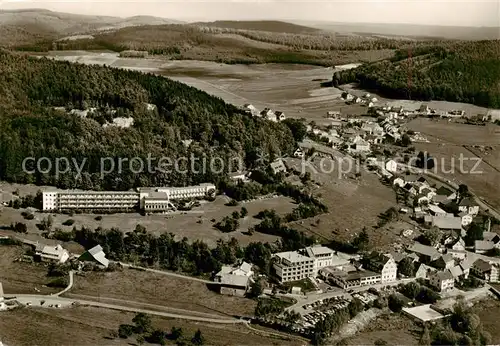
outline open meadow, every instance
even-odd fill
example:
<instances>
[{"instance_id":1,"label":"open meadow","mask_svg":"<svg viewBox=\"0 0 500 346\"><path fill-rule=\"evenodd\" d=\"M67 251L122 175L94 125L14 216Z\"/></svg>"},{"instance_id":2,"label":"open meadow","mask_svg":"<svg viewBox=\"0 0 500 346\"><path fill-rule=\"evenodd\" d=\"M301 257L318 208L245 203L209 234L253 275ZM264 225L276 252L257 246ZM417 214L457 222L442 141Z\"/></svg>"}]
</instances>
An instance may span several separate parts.
<instances>
[{"instance_id":1,"label":"open meadow","mask_svg":"<svg viewBox=\"0 0 500 346\"><path fill-rule=\"evenodd\" d=\"M139 302L198 312L226 317L236 315L252 315L256 305L256 301L246 298L227 296L209 290L206 284L198 281L131 269L125 269L121 271L102 273L88 273L84 276L76 276L73 288L66 294L69 298L74 297L89 300L102 299L104 303L106 298L117 300Z\"/></svg>"},{"instance_id":2,"label":"open meadow","mask_svg":"<svg viewBox=\"0 0 500 346\"><path fill-rule=\"evenodd\" d=\"M347 161L342 161L343 157L340 153L336 160L327 160L315 159L310 167L305 170L311 172L311 179L319 184L311 191L321 197L323 202L328 206L329 212L311 219L302 220L293 223L294 227L302 231L315 235L324 240L340 240L345 241L350 240L366 226L371 239L375 241L374 245L383 246L390 244L394 241L389 232L375 234L371 228L378 223L378 215L396 204L396 194L391 188L381 183L379 177L374 173L361 170L361 176L356 178L354 165L352 171L347 174L342 174L340 166L345 173L348 167ZM293 167L300 167L300 159L289 159L288 164Z\"/></svg>"},{"instance_id":3,"label":"open meadow","mask_svg":"<svg viewBox=\"0 0 500 346\"><path fill-rule=\"evenodd\" d=\"M116 338L113 334L117 332L120 324L132 324L133 313L124 312L90 307L77 307L57 310L49 309L22 308L2 313L0 321L0 331L2 335L2 342L8 345L31 346L35 340L37 345L72 345L85 346L104 345L108 346L115 345L123 346L137 344L136 337L125 339ZM273 337L267 337L259 335L243 326L229 325L221 325L164 318L152 316L152 327L169 332L173 327L181 328L185 339L190 340L196 331L200 329L207 345L226 345L230 344L247 345L300 345L300 342L293 340L284 340Z\"/></svg>"},{"instance_id":4,"label":"open meadow","mask_svg":"<svg viewBox=\"0 0 500 346\"><path fill-rule=\"evenodd\" d=\"M26 251L27 247L9 246L0 245L0 279L5 293L10 294L37 294L37 292L41 294L49 294L57 292L61 290L57 288L50 288L46 286L51 280L47 276L47 267L41 264L35 264L18 261Z\"/></svg>"},{"instance_id":5,"label":"open meadow","mask_svg":"<svg viewBox=\"0 0 500 346\"><path fill-rule=\"evenodd\" d=\"M4 206L0 213L0 226L6 227L16 222L22 222L26 224L29 232L26 238L32 237L33 241L40 240L41 231L36 226L50 214L53 219L53 229L59 228L69 232L75 227L79 228L83 227L94 229L100 227L104 229L117 228L124 232L133 231L139 224L145 227L150 232L158 236L163 233L174 233L179 240L186 236L190 241L204 240L210 247L214 247L219 239L228 240L235 237L241 245L246 245L251 242L275 242L279 237L258 233L251 235L246 234L249 228L261 222L252 216L265 209L273 209L283 216L293 210L296 206L291 198L281 197L270 198L241 203L237 206L228 206L224 205L231 199L225 196L220 196L213 202L203 202L200 207L195 207L192 211L175 213L163 215L157 214L143 216L136 213L101 215L102 219L96 220L97 214L75 214L71 216L62 214L51 214L34 212L35 219L31 220L25 220L21 214L25 209L15 209ZM240 211L243 206L248 210L248 216L240 220L240 226L236 232L224 233L213 227L216 222L236 211ZM27 185L1 183L0 188L4 202L16 197L11 192L18 190L21 197L30 194L36 194L42 187ZM66 220L75 220L71 226L62 225ZM77 247L73 250L84 251ZM4 234L10 233L5 229Z\"/></svg>"},{"instance_id":6,"label":"open meadow","mask_svg":"<svg viewBox=\"0 0 500 346\"><path fill-rule=\"evenodd\" d=\"M415 143L415 149L429 152L436 160L436 173L458 183L467 184L479 197L486 199L493 207L500 208L500 129L495 125L480 126L454 123L446 121L432 121L428 119L417 119L407 124L410 129L420 132L428 139L430 143Z\"/></svg>"}]
</instances>

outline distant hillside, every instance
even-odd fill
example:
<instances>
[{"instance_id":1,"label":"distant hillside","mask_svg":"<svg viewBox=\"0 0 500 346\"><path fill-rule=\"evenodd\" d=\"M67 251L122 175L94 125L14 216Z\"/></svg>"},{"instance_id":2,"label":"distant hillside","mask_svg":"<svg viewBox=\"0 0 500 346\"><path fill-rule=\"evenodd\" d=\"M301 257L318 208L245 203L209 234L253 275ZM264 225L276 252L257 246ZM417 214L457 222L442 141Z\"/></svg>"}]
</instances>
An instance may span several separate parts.
<instances>
[{"instance_id":1,"label":"distant hillside","mask_svg":"<svg viewBox=\"0 0 500 346\"><path fill-rule=\"evenodd\" d=\"M22 10L0 11L0 45L5 46L24 44L31 44L40 40L52 40L63 36L81 33L87 33L104 29L113 29L139 25L156 24L171 24L180 22L167 19L145 16L139 16L127 18L123 18L106 16L94 16L55 12L42 9L28 9Z\"/></svg>"},{"instance_id":2,"label":"distant hillside","mask_svg":"<svg viewBox=\"0 0 500 346\"><path fill-rule=\"evenodd\" d=\"M394 36L393 35L420 38L424 38L429 37L446 39L467 40L489 40L500 39L500 27L470 27L448 26L426 25L404 24L390 24L368 23L346 23L299 21L294 22L298 24L306 25L310 27L337 33L353 33L372 34Z\"/></svg>"},{"instance_id":3,"label":"distant hillside","mask_svg":"<svg viewBox=\"0 0 500 346\"><path fill-rule=\"evenodd\" d=\"M320 29L299 25L281 21L216 21L212 22L205 22L193 23L197 25L224 28L237 29L241 30L264 31L281 33L302 34L307 34L318 33L322 31Z\"/></svg>"},{"instance_id":4,"label":"distant hillside","mask_svg":"<svg viewBox=\"0 0 500 346\"><path fill-rule=\"evenodd\" d=\"M286 34L255 31L248 31L191 25L157 25L155 26L145 26L129 27L93 35L94 39L78 40L46 44L35 48L39 50L48 49L67 50L100 50L104 49L119 52L125 50L141 50L148 51L150 55L160 55L169 59L217 61L223 63L239 63L243 64L264 63L284 63L307 64L326 66L349 63L353 61L374 61L393 56L394 49L402 46L382 40L378 41L373 39L366 42L350 41L344 41L315 35L315 40L306 40L313 35ZM324 45L319 45L325 39ZM306 47L303 42L308 42Z\"/></svg>"},{"instance_id":5,"label":"distant hillside","mask_svg":"<svg viewBox=\"0 0 500 346\"><path fill-rule=\"evenodd\" d=\"M422 100L443 100L469 103L492 108L500 108L500 41L457 42L451 42L440 45L430 45L426 47L419 47L411 51L411 59L409 55L410 51L406 50L397 51L394 58L364 65L348 71L343 71L340 75L334 76L334 83L344 84L354 82L358 82L363 88L377 90L387 96L395 98L408 98Z\"/></svg>"}]
</instances>

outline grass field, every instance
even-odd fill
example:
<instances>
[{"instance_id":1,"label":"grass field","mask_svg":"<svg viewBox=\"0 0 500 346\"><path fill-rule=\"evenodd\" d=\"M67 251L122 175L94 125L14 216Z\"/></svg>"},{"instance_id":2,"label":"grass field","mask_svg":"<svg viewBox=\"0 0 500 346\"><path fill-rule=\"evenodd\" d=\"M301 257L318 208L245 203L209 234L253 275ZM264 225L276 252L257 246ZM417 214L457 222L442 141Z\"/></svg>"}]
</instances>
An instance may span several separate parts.
<instances>
[{"instance_id":1,"label":"grass field","mask_svg":"<svg viewBox=\"0 0 500 346\"><path fill-rule=\"evenodd\" d=\"M354 178L354 171L344 176L339 172L339 166L330 166L330 161L323 161L324 170L320 171L321 161L319 159L314 161L317 172L310 170L313 181L321 183L312 192L321 195L322 199L329 209L329 213L311 219L300 221L294 223L297 229L305 231L326 239L349 240L366 227L376 246L384 246L392 243L393 239L389 232L381 234L379 230L376 235L371 228L378 223L378 215L396 204L395 193L390 187L383 185L375 173L363 172L359 179ZM341 161L334 160L334 165ZM344 170L348 166L342 165Z\"/></svg>"},{"instance_id":2,"label":"grass field","mask_svg":"<svg viewBox=\"0 0 500 346\"><path fill-rule=\"evenodd\" d=\"M366 328L351 338L344 340L346 345L350 345L354 346L361 345L372 345L379 339L386 341L388 345L418 345L421 330L406 316L399 314L385 314L380 316L370 323L367 328Z\"/></svg>"},{"instance_id":3,"label":"grass field","mask_svg":"<svg viewBox=\"0 0 500 346\"><path fill-rule=\"evenodd\" d=\"M32 346L34 342L38 345L76 345L80 346L109 345L132 345L137 344L134 336L128 339L110 338L112 332L117 331L120 324L130 324L135 314L90 307L79 307L59 310L29 309L19 309L7 312L3 312L0 321L0 331L3 342L8 345L25 346ZM300 345L298 341L288 340L282 340L258 335L243 326L219 325L170 319L166 318L152 317L153 327L166 331L170 331L172 327L182 328L184 337L189 340L199 328L202 332L207 345Z\"/></svg>"},{"instance_id":4,"label":"grass field","mask_svg":"<svg viewBox=\"0 0 500 346\"><path fill-rule=\"evenodd\" d=\"M420 132L426 136L430 143L415 143L416 150L427 151L436 158L436 170L437 174L447 177L459 183L465 183L479 196L486 199L493 206L499 209L500 205L500 164L500 133L496 125L480 126L452 123L445 121L431 121L427 119L417 119L409 124L409 128ZM491 150L481 152L481 151L472 147L472 152L470 146L491 146ZM475 166L479 160L479 166Z\"/></svg>"},{"instance_id":5,"label":"grass field","mask_svg":"<svg viewBox=\"0 0 500 346\"><path fill-rule=\"evenodd\" d=\"M162 215L158 214L145 216L136 213L122 214L102 215L102 220L96 221L96 214L76 214L72 216L60 214L52 214L54 222L52 227L64 230L71 231L73 227L81 228L83 226L93 229L100 227L107 229L115 227L125 232L134 230L138 224L145 226L147 230L157 235L167 232L173 233L180 239L186 237L191 241L199 239L204 241L210 246L215 246L219 239L229 240L233 237L237 239L241 245L246 245L251 242L261 241L266 242L273 242L279 238L270 235L255 233L251 236L246 233L250 227L261 221L251 217L264 209L275 209L280 215L284 215L292 211L295 205L290 198L280 197L243 203L236 207L224 206L230 200L224 196L219 196L214 202L204 203L198 208L194 208L192 212L185 214ZM0 226L7 226L16 222L23 222L27 224L29 233L27 237L42 241L41 234L36 225L46 218L48 214L35 212L35 220L25 220L20 213L24 210L5 207L0 214ZM223 233L213 227L212 218L217 222L234 211L240 211L243 206L250 212L247 217L240 220L240 227L237 231L230 233ZM38 190L44 188L31 185L24 185L1 183L0 188L4 202L13 198L12 191L19 190L20 196L35 194ZM61 224L70 219L76 222L70 227ZM73 250L83 252L83 248L73 245Z\"/></svg>"},{"instance_id":6,"label":"grass field","mask_svg":"<svg viewBox=\"0 0 500 346\"><path fill-rule=\"evenodd\" d=\"M127 301L133 301L165 306L177 309L182 309L224 316L241 315L253 315L256 304L254 300L238 297L224 296L209 290L205 284L200 282L158 274L128 269L121 271L106 273L89 273L86 277L76 276L74 285L67 296L77 295L92 296L92 299L103 298L109 298Z\"/></svg>"},{"instance_id":7,"label":"grass field","mask_svg":"<svg viewBox=\"0 0 500 346\"><path fill-rule=\"evenodd\" d=\"M496 345L500 344L500 331L498 317L500 313L500 301L496 299L488 299L474 305L473 311L480 317L482 323L485 330L489 332L492 336L492 344Z\"/></svg>"},{"instance_id":8,"label":"grass field","mask_svg":"<svg viewBox=\"0 0 500 346\"><path fill-rule=\"evenodd\" d=\"M42 287L51 281L47 276L47 267L40 264L34 264L14 261L21 257L25 252L25 248L14 246L1 246L0 248L0 283L1 281L5 293L12 294L37 294L35 288L39 290L41 294L47 294L54 293L61 290L56 288Z\"/></svg>"}]
</instances>

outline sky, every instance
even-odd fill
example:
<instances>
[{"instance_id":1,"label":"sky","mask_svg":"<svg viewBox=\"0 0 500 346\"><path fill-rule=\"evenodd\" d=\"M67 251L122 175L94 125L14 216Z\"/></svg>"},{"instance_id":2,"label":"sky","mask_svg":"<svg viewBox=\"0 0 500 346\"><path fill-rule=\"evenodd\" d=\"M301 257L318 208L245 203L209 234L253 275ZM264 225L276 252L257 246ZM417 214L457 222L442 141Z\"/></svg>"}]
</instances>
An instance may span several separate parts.
<instances>
[{"instance_id":1,"label":"sky","mask_svg":"<svg viewBox=\"0 0 500 346\"><path fill-rule=\"evenodd\" d=\"M112 0L101 1L97 0L63 0L55 1L33 0L0 0L0 9L46 8L55 11L95 15L105 15L125 17L139 15L148 15L190 21L239 20L259 20L263 19L360 23L399 23L454 26L500 26L500 0L391 0L330 0L316 1L306 0L298 1L276 0L228 0L224 1L208 0L201 1L187 0L148 0L144 1Z\"/></svg>"}]
</instances>

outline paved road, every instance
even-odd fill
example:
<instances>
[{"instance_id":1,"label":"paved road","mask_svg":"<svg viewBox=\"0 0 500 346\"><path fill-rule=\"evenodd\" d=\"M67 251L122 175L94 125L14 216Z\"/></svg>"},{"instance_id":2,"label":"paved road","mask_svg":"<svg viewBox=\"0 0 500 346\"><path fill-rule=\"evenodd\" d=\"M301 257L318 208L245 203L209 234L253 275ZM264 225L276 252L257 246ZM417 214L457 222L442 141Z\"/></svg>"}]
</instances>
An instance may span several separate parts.
<instances>
[{"instance_id":1,"label":"paved road","mask_svg":"<svg viewBox=\"0 0 500 346\"><path fill-rule=\"evenodd\" d=\"M247 321L240 319L233 319L211 318L205 317L171 313L164 312L145 309L141 309L118 305L92 301L76 299L71 299L53 296L35 295L16 295L8 294L4 297L9 298L16 297L18 301L25 304L29 301L34 306L40 306L41 300L45 301L44 306L48 306L50 304L61 304L61 306L68 306L73 304L74 302L80 305L96 307L128 312L141 313L165 317L180 319L203 322L225 324L231 324L248 323Z\"/></svg>"},{"instance_id":2,"label":"paved road","mask_svg":"<svg viewBox=\"0 0 500 346\"><path fill-rule=\"evenodd\" d=\"M458 191L458 184L453 182L446 178L435 173L429 171L404 164L398 163L398 166L404 169L409 169L411 172L416 173L425 174ZM476 195L471 191L469 191L471 195L479 206L484 210L488 210L491 215L500 220L500 212L494 208L485 201Z\"/></svg>"}]
</instances>

